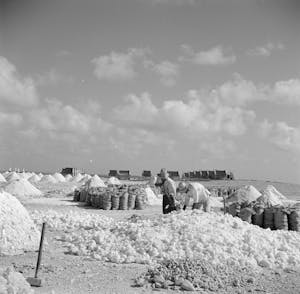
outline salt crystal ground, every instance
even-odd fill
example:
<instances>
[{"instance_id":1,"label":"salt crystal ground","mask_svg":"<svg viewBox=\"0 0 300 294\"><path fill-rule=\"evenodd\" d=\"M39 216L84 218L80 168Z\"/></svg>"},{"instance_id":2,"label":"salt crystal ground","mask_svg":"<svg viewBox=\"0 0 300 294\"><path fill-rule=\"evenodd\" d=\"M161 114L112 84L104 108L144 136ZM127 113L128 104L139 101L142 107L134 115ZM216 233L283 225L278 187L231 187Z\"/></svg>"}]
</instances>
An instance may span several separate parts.
<instances>
[{"instance_id":1,"label":"salt crystal ground","mask_svg":"<svg viewBox=\"0 0 300 294\"><path fill-rule=\"evenodd\" d=\"M46 243L41 271L41 275L45 280L43 288L36 289L36 293L49 293L53 290L58 293L152 293L151 289L132 288L133 279L147 270L148 265L132 263L126 264L118 264L114 262L144 262L148 260L147 254L157 260L164 256L187 254L195 254L213 262L225 261L226 256L235 256L234 263L244 264L247 259L256 268L259 275L249 289L253 291L257 289L264 290L269 293L299 293L300 281L299 273L292 268L299 262L299 234L294 232L276 232L263 230L228 216L224 217L213 214L209 215L201 213L191 216L190 212L183 213L179 218L174 216L161 217L161 206L151 206L142 211L103 211L82 206L71 201L71 197L66 197L66 190L70 190L73 183L64 183L50 184L40 183L38 187L47 196L22 201L30 213L39 224L45 218L49 223L46 238ZM5 267L14 263L17 270L22 270L25 276L33 276L36 259L36 253L30 252L21 256L1 257L1 262ZM280 183L271 183L286 196L296 199L300 196L300 186ZM251 184L260 190L270 183L262 182L237 181L233 182L203 183L207 185L238 185ZM219 293L242 293L248 289L236 287ZM260 261L263 266L276 267L279 259L281 266L275 270L257 266ZM174 245L167 240L174 231L173 237ZM134 213L136 221L127 221ZM192 235L193 230L199 227L199 223L203 225ZM126 260L128 255L132 256L134 260ZM76 246L82 242L89 246ZM97 241L101 245L99 250L93 246L98 246ZM165 290L167 294L175 291ZM194 249L189 253L190 248Z\"/></svg>"}]
</instances>

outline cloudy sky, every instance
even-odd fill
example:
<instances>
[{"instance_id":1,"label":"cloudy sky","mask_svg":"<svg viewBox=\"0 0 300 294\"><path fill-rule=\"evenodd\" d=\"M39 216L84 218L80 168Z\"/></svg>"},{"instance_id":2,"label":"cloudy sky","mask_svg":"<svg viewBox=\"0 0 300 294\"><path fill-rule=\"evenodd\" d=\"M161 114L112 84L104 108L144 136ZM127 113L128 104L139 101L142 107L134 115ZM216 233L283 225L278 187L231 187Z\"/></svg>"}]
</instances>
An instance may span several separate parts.
<instances>
[{"instance_id":1,"label":"cloudy sky","mask_svg":"<svg viewBox=\"0 0 300 294\"><path fill-rule=\"evenodd\" d=\"M54 171L66 166L81 167L91 172L105 172L109 169L130 169L136 174L147 168L157 172L162 167L183 171L199 169L225 169L234 171L237 178L266 179L294 182L300 182L300 6L296 0L126 0L25 0L2 0L0 6L0 169L18 167L33 170Z\"/></svg>"}]
</instances>

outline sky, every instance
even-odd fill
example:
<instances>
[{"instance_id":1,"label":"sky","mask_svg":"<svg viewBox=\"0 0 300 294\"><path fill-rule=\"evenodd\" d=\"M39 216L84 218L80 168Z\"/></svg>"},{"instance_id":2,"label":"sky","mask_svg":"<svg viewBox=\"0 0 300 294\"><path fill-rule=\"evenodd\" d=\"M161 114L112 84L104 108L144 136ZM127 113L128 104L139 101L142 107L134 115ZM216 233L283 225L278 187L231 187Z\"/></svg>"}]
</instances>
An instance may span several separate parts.
<instances>
[{"instance_id":1,"label":"sky","mask_svg":"<svg viewBox=\"0 0 300 294\"><path fill-rule=\"evenodd\" d=\"M295 0L87 0L0 0L0 169L23 168L29 170L54 172L68 166L82 168L88 172L106 173L110 169L129 169L135 175L146 169L155 172L164 167L170 170L186 171L212 169L225 169L234 173L236 178L271 180L300 183L300 2Z\"/></svg>"}]
</instances>

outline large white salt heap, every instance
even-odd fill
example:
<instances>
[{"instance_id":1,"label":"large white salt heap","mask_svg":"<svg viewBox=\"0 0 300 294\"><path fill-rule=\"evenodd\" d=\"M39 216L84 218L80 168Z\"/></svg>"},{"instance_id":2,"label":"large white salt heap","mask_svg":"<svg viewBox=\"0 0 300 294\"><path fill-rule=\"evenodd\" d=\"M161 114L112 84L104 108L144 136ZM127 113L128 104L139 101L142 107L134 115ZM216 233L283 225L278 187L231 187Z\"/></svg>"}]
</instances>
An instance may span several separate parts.
<instances>
[{"instance_id":1,"label":"large white salt heap","mask_svg":"<svg viewBox=\"0 0 300 294\"><path fill-rule=\"evenodd\" d=\"M6 182L6 180L4 176L0 173L0 182Z\"/></svg>"},{"instance_id":2,"label":"large white salt heap","mask_svg":"<svg viewBox=\"0 0 300 294\"><path fill-rule=\"evenodd\" d=\"M6 181L9 182L20 179L22 178L15 172L12 172L10 173L6 176Z\"/></svg>"},{"instance_id":3,"label":"large white salt heap","mask_svg":"<svg viewBox=\"0 0 300 294\"><path fill-rule=\"evenodd\" d=\"M168 215L159 216L149 219L135 218L124 221L114 221L102 215L96 215L90 216L86 213L73 212L72 215L60 212L43 211L34 213L33 217L39 224L46 220L49 226L69 230L60 238L67 246L71 254L87 256L95 259L119 263L150 263L157 262L167 259L182 259L189 258L193 260L203 260L217 266L221 265L247 267L252 267L258 270L261 267L298 269L300 262L300 233L280 230L276 231L266 230L250 224L228 214L206 213L198 210L179 212L174 212Z\"/></svg>"},{"instance_id":4,"label":"large white salt heap","mask_svg":"<svg viewBox=\"0 0 300 294\"><path fill-rule=\"evenodd\" d=\"M112 185L121 185L121 183L119 179L115 177L110 177L107 182L107 184Z\"/></svg>"},{"instance_id":5,"label":"large white salt heap","mask_svg":"<svg viewBox=\"0 0 300 294\"><path fill-rule=\"evenodd\" d=\"M58 182L66 182L66 180L64 176L60 173L57 173L57 172L52 175Z\"/></svg>"},{"instance_id":6,"label":"large white salt heap","mask_svg":"<svg viewBox=\"0 0 300 294\"><path fill-rule=\"evenodd\" d=\"M242 187L235 191L233 195L226 199L226 202L229 203L241 203L239 204L246 203L250 203L257 200L262 194L253 186L252 185L248 185L243 187Z\"/></svg>"},{"instance_id":7,"label":"large white salt heap","mask_svg":"<svg viewBox=\"0 0 300 294\"><path fill-rule=\"evenodd\" d=\"M95 175L89 179L85 184L84 186L89 189L89 188L102 187L107 187L103 181L98 175Z\"/></svg>"},{"instance_id":8,"label":"large white salt heap","mask_svg":"<svg viewBox=\"0 0 300 294\"><path fill-rule=\"evenodd\" d=\"M28 181L29 180L24 179L20 179L8 183L3 187L5 191L15 196L20 198L30 196L41 196L42 194L43 193L39 190Z\"/></svg>"},{"instance_id":9,"label":"large white salt heap","mask_svg":"<svg viewBox=\"0 0 300 294\"><path fill-rule=\"evenodd\" d=\"M14 255L21 254L26 251L33 251L38 249L39 239L40 235L36 227L24 206L17 200L17 198L4 191L0 191L0 255Z\"/></svg>"},{"instance_id":10,"label":"large white salt heap","mask_svg":"<svg viewBox=\"0 0 300 294\"><path fill-rule=\"evenodd\" d=\"M33 175L27 180L33 183L39 182L41 178L37 175L35 174Z\"/></svg>"},{"instance_id":11,"label":"large white salt heap","mask_svg":"<svg viewBox=\"0 0 300 294\"><path fill-rule=\"evenodd\" d=\"M51 175L45 175L41 178L40 182L43 183L57 183L58 181Z\"/></svg>"}]
</instances>

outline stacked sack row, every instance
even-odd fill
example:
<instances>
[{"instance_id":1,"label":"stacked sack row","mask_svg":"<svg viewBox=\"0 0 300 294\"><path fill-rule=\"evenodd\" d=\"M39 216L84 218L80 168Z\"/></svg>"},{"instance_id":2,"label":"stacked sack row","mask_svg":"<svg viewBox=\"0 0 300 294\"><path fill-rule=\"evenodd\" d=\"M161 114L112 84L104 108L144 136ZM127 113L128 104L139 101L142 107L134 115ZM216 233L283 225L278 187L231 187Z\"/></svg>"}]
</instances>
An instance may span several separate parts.
<instances>
[{"instance_id":1,"label":"stacked sack row","mask_svg":"<svg viewBox=\"0 0 300 294\"><path fill-rule=\"evenodd\" d=\"M140 185L120 185L118 186L100 187L78 190L74 191L74 201L84 202L88 205L97 208L107 210L128 210L134 209L141 210L145 208L147 201L147 195L145 191L145 187Z\"/></svg>"},{"instance_id":2,"label":"stacked sack row","mask_svg":"<svg viewBox=\"0 0 300 294\"><path fill-rule=\"evenodd\" d=\"M243 195L238 195L239 190L227 200L228 205L227 208L227 212L233 216L239 217L244 221L254 224L266 229L277 230L281 230L300 231L300 203L292 203L286 202L287 198L277 191L273 186L269 186L261 193L251 186L251 188L248 187L248 193L239 193ZM230 198L235 201L230 201Z\"/></svg>"}]
</instances>

